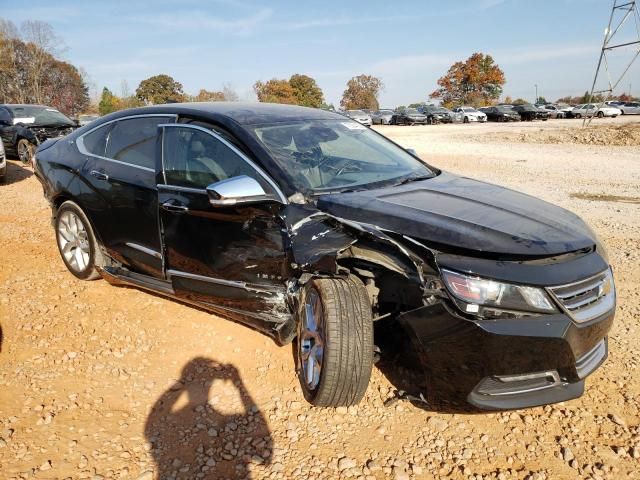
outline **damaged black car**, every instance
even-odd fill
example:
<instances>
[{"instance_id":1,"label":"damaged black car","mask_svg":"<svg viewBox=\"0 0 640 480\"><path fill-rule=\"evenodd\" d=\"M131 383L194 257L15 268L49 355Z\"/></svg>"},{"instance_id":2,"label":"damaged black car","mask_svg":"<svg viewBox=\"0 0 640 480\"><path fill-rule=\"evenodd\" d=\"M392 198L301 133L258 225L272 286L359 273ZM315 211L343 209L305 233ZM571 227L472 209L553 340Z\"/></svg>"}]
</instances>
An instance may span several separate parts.
<instances>
[{"instance_id":1,"label":"damaged black car","mask_svg":"<svg viewBox=\"0 0 640 480\"><path fill-rule=\"evenodd\" d=\"M293 106L218 102L163 105L122 111L101 118L62 139L47 141L38 148L34 168L52 208L54 228L62 260L73 275L82 279L103 278L116 285L134 286L181 300L258 329L282 344L294 343L296 369L305 399L320 407L358 404L367 389L375 357L386 355L378 325L406 340L406 355L421 378L410 387L420 399L485 409L512 409L563 401L582 395L586 377L604 362L616 301L612 272L604 248L592 230L576 215L528 195L439 170L373 130L332 112Z\"/></svg>"},{"instance_id":2,"label":"damaged black car","mask_svg":"<svg viewBox=\"0 0 640 480\"><path fill-rule=\"evenodd\" d=\"M72 132L76 126L73 121L54 108L46 106L23 104L0 104L0 136L4 143L7 153L21 160L22 164L31 164L34 151L38 145L48 139L63 136Z\"/></svg>"}]
</instances>

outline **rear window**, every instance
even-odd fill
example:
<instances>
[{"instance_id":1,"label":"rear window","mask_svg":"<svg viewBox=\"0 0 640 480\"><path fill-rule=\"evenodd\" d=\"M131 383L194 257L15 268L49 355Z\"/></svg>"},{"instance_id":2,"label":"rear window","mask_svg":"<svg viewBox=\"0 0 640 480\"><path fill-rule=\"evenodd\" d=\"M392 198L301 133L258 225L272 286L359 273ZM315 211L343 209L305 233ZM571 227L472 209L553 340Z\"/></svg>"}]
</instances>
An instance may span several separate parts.
<instances>
[{"instance_id":1,"label":"rear window","mask_svg":"<svg viewBox=\"0 0 640 480\"><path fill-rule=\"evenodd\" d=\"M82 141L86 150L91 154L104 157L105 155L105 150L108 136L113 124L108 124L93 131L83 137Z\"/></svg>"},{"instance_id":2,"label":"rear window","mask_svg":"<svg viewBox=\"0 0 640 480\"><path fill-rule=\"evenodd\" d=\"M167 123L171 117L144 117L142 118L135 118L117 121L109 136L106 149L106 157L126 163L142 167L154 169L155 165L156 151L156 146L158 135L158 124Z\"/></svg>"}]
</instances>

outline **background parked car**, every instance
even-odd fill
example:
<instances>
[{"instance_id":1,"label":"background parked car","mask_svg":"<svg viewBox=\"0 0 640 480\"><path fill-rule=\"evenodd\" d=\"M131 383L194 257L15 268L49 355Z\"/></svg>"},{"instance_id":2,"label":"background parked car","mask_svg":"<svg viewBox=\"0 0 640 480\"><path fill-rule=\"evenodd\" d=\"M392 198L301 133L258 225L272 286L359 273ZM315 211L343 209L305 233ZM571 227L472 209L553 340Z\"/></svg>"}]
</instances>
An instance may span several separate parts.
<instances>
[{"instance_id":1,"label":"background parked car","mask_svg":"<svg viewBox=\"0 0 640 480\"><path fill-rule=\"evenodd\" d=\"M476 122L487 122L487 115L472 107L466 106L454 108L452 112L461 114L463 119L463 123Z\"/></svg>"},{"instance_id":2,"label":"background parked car","mask_svg":"<svg viewBox=\"0 0 640 480\"><path fill-rule=\"evenodd\" d=\"M617 108L604 105L600 107L598 105L590 103L592 104L584 104L576 106L572 111L573 117L576 118L590 117L595 116L599 118L608 117L614 118L622 114L621 110Z\"/></svg>"},{"instance_id":3,"label":"background parked car","mask_svg":"<svg viewBox=\"0 0 640 480\"><path fill-rule=\"evenodd\" d=\"M372 123L375 124L387 125L390 124L394 113L392 109L383 109L375 112L371 115Z\"/></svg>"},{"instance_id":4,"label":"background parked car","mask_svg":"<svg viewBox=\"0 0 640 480\"><path fill-rule=\"evenodd\" d=\"M372 126L372 120L371 116L367 113L361 110L346 110L345 113L348 117L364 125L368 126Z\"/></svg>"},{"instance_id":5,"label":"background parked car","mask_svg":"<svg viewBox=\"0 0 640 480\"><path fill-rule=\"evenodd\" d=\"M6 173L7 169L6 162L6 157L5 153L4 146L2 139L0 137L0 183L4 183L6 180Z\"/></svg>"},{"instance_id":6,"label":"background parked car","mask_svg":"<svg viewBox=\"0 0 640 480\"><path fill-rule=\"evenodd\" d=\"M391 121L392 125L404 125L427 124L427 116L421 113L415 108L402 108L404 109L397 110L394 114Z\"/></svg>"},{"instance_id":7,"label":"background parked car","mask_svg":"<svg viewBox=\"0 0 640 480\"><path fill-rule=\"evenodd\" d=\"M543 109L548 112L549 119L550 118L554 118L558 119L565 118L566 114L565 113L560 106L553 104L548 104L537 108Z\"/></svg>"},{"instance_id":8,"label":"background parked car","mask_svg":"<svg viewBox=\"0 0 640 480\"><path fill-rule=\"evenodd\" d=\"M100 118L100 115L94 114L86 114L84 115L79 115L78 118L78 122L79 126L83 126L88 124L97 119Z\"/></svg>"},{"instance_id":9,"label":"background parked car","mask_svg":"<svg viewBox=\"0 0 640 480\"><path fill-rule=\"evenodd\" d=\"M640 114L640 102L628 102L623 104L618 107L621 112L621 114L625 115L632 114Z\"/></svg>"},{"instance_id":10,"label":"background parked car","mask_svg":"<svg viewBox=\"0 0 640 480\"><path fill-rule=\"evenodd\" d=\"M35 147L47 139L63 136L70 133L76 128L76 124L70 119L57 110L47 106L15 104L1 104L0 109L0 137L4 142L6 154L16 156L25 164L30 164L34 153Z\"/></svg>"},{"instance_id":11,"label":"background parked car","mask_svg":"<svg viewBox=\"0 0 640 480\"><path fill-rule=\"evenodd\" d=\"M519 114L522 121L531 121L539 118L540 112L542 111L535 106L531 104L525 104L521 105L514 105L513 110Z\"/></svg>"},{"instance_id":12,"label":"background parked car","mask_svg":"<svg viewBox=\"0 0 640 480\"><path fill-rule=\"evenodd\" d=\"M427 124L442 123L452 123L453 121L451 114L449 110L443 107L437 106L427 106L418 110L422 113L427 116Z\"/></svg>"},{"instance_id":13,"label":"background parked car","mask_svg":"<svg viewBox=\"0 0 640 480\"><path fill-rule=\"evenodd\" d=\"M520 115L512 109L505 106L494 106L492 107L484 107L479 110L485 114L488 121L504 122L513 121L520 121Z\"/></svg>"}]
</instances>

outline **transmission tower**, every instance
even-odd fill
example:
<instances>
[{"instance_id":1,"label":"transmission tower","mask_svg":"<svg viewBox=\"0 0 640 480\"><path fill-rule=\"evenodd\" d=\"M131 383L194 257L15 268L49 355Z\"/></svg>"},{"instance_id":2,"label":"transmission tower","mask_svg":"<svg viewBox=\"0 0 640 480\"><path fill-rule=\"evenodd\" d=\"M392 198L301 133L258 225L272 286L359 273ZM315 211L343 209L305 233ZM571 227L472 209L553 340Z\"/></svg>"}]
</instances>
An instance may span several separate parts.
<instances>
[{"instance_id":1,"label":"transmission tower","mask_svg":"<svg viewBox=\"0 0 640 480\"><path fill-rule=\"evenodd\" d=\"M598 107L599 108L612 96L613 92L620 83L635 61L640 55L640 13L638 9L638 2L634 0L613 0L613 3L608 25L605 31L604 39L589 98L589 104L596 94L606 94L603 98ZM630 60L620 75L612 79L606 55L614 50L630 47L634 52ZM617 43L620 31L630 18L635 25L635 30L634 39L628 39L622 43ZM596 85L602 69L606 72L608 84L608 88L603 90L595 90ZM586 115L583 121L583 126L588 125L595 114L587 119Z\"/></svg>"}]
</instances>

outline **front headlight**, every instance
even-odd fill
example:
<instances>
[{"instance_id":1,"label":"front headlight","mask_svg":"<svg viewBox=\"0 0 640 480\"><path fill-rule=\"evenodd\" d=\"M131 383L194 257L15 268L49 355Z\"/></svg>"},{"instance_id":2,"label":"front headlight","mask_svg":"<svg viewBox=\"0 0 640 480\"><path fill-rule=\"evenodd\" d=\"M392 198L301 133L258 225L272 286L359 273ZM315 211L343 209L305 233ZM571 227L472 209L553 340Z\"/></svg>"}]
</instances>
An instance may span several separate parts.
<instances>
[{"instance_id":1,"label":"front headlight","mask_svg":"<svg viewBox=\"0 0 640 480\"><path fill-rule=\"evenodd\" d=\"M460 308L466 312L492 318L504 316L548 313L557 312L556 308L547 294L542 288L510 284L482 278L469 276L442 269L442 277L447 288Z\"/></svg>"}]
</instances>

